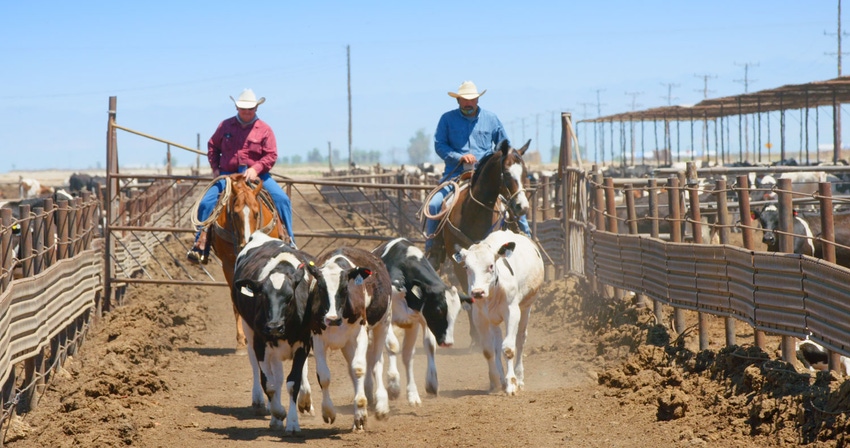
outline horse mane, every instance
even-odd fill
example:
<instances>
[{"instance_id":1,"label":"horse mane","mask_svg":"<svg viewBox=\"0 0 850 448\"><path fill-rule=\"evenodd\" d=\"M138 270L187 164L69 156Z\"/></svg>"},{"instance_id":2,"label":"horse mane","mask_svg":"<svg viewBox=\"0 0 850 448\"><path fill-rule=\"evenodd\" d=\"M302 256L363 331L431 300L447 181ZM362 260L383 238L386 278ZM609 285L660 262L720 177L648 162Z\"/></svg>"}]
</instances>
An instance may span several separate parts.
<instances>
[{"instance_id":1,"label":"horse mane","mask_svg":"<svg viewBox=\"0 0 850 448\"><path fill-rule=\"evenodd\" d=\"M487 154L481 159L477 165L476 169L475 169L471 180L469 185L474 185L480 174L483 170L483 168L496 153L498 150L491 152Z\"/></svg>"}]
</instances>

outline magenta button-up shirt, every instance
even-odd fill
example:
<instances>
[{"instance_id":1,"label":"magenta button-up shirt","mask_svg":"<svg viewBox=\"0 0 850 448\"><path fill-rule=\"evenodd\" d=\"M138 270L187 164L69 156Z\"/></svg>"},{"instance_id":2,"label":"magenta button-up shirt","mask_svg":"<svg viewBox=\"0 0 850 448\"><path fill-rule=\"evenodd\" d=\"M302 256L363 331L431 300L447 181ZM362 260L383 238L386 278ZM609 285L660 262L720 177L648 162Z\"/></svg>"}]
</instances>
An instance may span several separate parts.
<instances>
[{"instance_id":1,"label":"magenta button-up shirt","mask_svg":"<svg viewBox=\"0 0 850 448\"><path fill-rule=\"evenodd\" d=\"M258 175L268 173L275 164L277 157L276 139L272 130L268 124L259 119L244 127L235 116L221 122L208 143L208 159L212 169L217 169L221 172L237 172L240 165L254 168Z\"/></svg>"}]
</instances>

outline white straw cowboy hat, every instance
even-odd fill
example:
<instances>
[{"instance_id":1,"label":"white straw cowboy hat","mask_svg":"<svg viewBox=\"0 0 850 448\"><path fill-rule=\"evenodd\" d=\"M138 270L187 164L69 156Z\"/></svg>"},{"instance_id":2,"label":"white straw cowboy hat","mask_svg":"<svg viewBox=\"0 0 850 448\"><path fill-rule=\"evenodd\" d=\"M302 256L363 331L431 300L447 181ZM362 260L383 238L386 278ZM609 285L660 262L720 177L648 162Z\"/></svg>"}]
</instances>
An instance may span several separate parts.
<instances>
[{"instance_id":1,"label":"white straw cowboy hat","mask_svg":"<svg viewBox=\"0 0 850 448\"><path fill-rule=\"evenodd\" d=\"M238 99L234 99L231 95L230 97L234 102L237 108L244 109L252 109L257 106L261 104L265 101L265 97L261 97L258 101L252 89L243 90Z\"/></svg>"},{"instance_id":2,"label":"white straw cowboy hat","mask_svg":"<svg viewBox=\"0 0 850 448\"><path fill-rule=\"evenodd\" d=\"M469 100L475 99L481 96L486 93L486 89L479 93L475 84L471 81L464 81L460 86L457 93L453 92L448 92L448 95L454 98L463 98Z\"/></svg>"}]
</instances>

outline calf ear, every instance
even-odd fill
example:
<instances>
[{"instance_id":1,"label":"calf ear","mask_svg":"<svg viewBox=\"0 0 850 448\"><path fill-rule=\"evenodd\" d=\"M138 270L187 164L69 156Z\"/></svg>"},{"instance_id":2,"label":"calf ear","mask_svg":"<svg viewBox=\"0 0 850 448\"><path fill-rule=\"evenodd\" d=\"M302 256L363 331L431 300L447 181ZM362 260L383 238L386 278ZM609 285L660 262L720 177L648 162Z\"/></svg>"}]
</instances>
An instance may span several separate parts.
<instances>
[{"instance_id":1,"label":"calf ear","mask_svg":"<svg viewBox=\"0 0 850 448\"><path fill-rule=\"evenodd\" d=\"M234 291L237 291L238 293L248 297L255 297L260 293L261 289L260 285L251 279L245 278L247 279L240 279L235 282L233 286Z\"/></svg>"},{"instance_id":2,"label":"calf ear","mask_svg":"<svg viewBox=\"0 0 850 448\"><path fill-rule=\"evenodd\" d=\"M498 255L502 256L509 257L511 253L515 250L516 243L514 242L508 242L501 246L498 252Z\"/></svg>"},{"instance_id":3,"label":"calf ear","mask_svg":"<svg viewBox=\"0 0 850 448\"><path fill-rule=\"evenodd\" d=\"M462 265L464 262L467 255L467 250L462 248L458 248L457 251L452 257L455 262Z\"/></svg>"},{"instance_id":4,"label":"calf ear","mask_svg":"<svg viewBox=\"0 0 850 448\"><path fill-rule=\"evenodd\" d=\"M349 280L354 280L356 285L361 285L365 279L372 275L372 271L370 269L362 267L358 267L349 271L348 276Z\"/></svg>"}]
</instances>

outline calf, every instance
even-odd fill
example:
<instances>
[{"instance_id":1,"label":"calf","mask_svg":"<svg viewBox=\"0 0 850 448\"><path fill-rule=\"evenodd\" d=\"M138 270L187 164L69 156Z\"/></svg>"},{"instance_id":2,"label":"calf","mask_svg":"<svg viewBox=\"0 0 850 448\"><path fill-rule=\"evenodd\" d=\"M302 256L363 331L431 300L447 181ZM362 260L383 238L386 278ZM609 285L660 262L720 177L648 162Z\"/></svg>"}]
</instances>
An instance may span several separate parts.
<instances>
[{"instance_id":1,"label":"calf","mask_svg":"<svg viewBox=\"0 0 850 448\"><path fill-rule=\"evenodd\" d=\"M353 429L357 431L365 429L368 402L373 399L377 418L382 419L389 413L388 394L383 382L382 352L390 327L390 302L392 290L387 269L379 257L365 250L348 247L342 247L319 257L318 262L322 281L316 283L314 291L324 310L322 327L314 331L313 338L318 379L323 392L322 415L325 422L332 423L337 415L329 393L330 375L326 355L327 349L340 349L347 362L354 389L354 420Z\"/></svg>"},{"instance_id":2,"label":"calf","mask_svg":"<svg viewBox=\"0 0 850 448\"><path fill-rule=\"evenodd\" d=\"M828 370L829 354L821 345L807 338L804 340L798 340L796 343L796 356L806 369L812 372ZM850 359L842 355L839 358L839 368L842 375L846 375L850 374Z\"/></svg>"},{"instance_id":3,"label":"calf","mask_svg":"<svg viewBox=\"0 0 850 448\"><path fill-rule=\"evenodd\" d=\"M764 206L760 212L754 212L754 217L757 218L763 230L763 237L762 242L767 245L768 252L777 252L779 249L779 243L775 232L779 227L779 210L776 204L770 203ZM814 235L808 221L804 219L794 212L793 219L793 233L800 236L793 237L793 253L809 255L814 257L815 249L813 239Z\"/></svg>"},{"instance_id":4,"label":"calf","mask_svg":"<svg viewBox=\"0 0 850 448\"><path fill-rule=\"evenodd\" d=\"M465 266L470 294L474 302L473 322L479 333L484 355L488 362L491 393L500 387L509 395L515 395L524 386L523 349L526 338L531 306L543 281L544 265L541 255L534 243L526 236L508 231L495 231L482 241L456 253L454 260ZM507 374L502 367L502 354L506 358ZM504 321L506 328L504 339L500 326Z\"/></svg>"},{"instance_id":5,"label":"calf","mask_svg":"<svg viewBox=\"0 0 850 448\"><path fill-rule=\"evenodd\" d=\"M267 398L271 414L270 429L283 429L283 420L288 416L285 429L287 434L300 432L298 410L312 413L309 382L302 381L311 344L311 331L320 327L319 317L323 314L319 303L310 296L310 287L318 274L309 255L292 249L281 240L273 239L258 230L238 255L235 267L231 295L234 305L242 319L242 323L248 342L248 352L253 374L252 405L256 411L266 411L263 393ZM286 380L286 386L290 399L288 415L281 403L283 388L283 360L293 360L291 371Z\"/></svg>"},{"instance_id":6,"label":"calf","mask_svg":"<svg viewBox=\"0 0 850 448\"><path fill-rule=\"evenodd\" d=\"M404 330L402 359L406 369L407 381L407 398L410 405L422 405L414 378L413 369L413 356L415 352L415 343L419 327L423 327L423 345L426 351L427 360L426 391L431 394L438 394L438 383L435 359L436 346L451 346L454 342L453 336L456 319L461 307L461 298L456 287L448 287L442 280L419 248L406 239L398 238L374 248L373 253L380 256L387 268L393 288L392 307L392 324ZM400 393L399 374L397 366L397 357L399 345L394 333L391 329L388 333L387 348L389 353L388 384L389 397L396 399ZM464 296L465 301L471 302L468 296Z\"/></svg>"}]
</instances>

